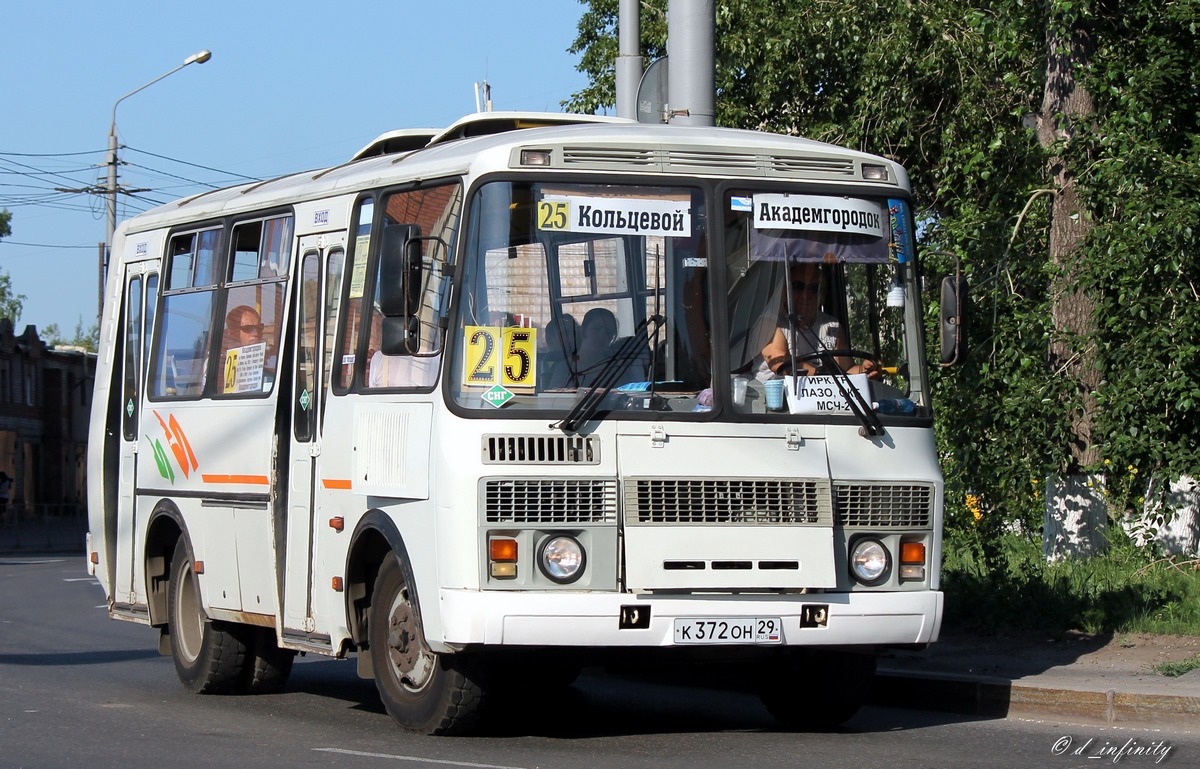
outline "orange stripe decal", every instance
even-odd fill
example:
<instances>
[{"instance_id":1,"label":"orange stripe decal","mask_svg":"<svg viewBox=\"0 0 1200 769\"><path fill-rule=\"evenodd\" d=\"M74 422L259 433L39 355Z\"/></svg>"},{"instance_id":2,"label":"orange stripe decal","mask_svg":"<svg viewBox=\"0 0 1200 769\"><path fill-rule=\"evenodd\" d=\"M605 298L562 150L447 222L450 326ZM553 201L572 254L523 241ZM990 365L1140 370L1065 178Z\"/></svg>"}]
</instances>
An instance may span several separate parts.
<instances>
[{"instance_id":1,"label":"orange stripe decal","mask_svg":"<svg viewBox=\"0 0 1200 769\"><path fill-rule=\"evenodd\" d=\"M267 476L253 475L232 475L210 474L202 474L201 477L205 483L218 484L230 484L269 485L269 480Z\"/></svg>"},{"instance_id":2,"label":"orange stripe decal","mask_svg":"<svg viewBox=\"0 0 1200 769\"><path fill-rule=\"evenodd\" d=\"M348 479L334 479L326 478L321 480L325 489L336 489L351 490L351 481Z\"/></svg>"}]
</instances>

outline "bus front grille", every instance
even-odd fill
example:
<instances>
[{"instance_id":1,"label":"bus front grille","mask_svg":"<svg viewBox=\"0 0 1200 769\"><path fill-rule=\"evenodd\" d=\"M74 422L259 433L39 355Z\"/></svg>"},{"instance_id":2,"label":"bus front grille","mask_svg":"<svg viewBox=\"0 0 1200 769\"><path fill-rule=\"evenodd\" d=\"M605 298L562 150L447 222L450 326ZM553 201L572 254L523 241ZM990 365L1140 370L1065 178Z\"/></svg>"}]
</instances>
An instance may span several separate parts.
<instances>
[{"instance_id":1,"label":"bus front grille","mask_svg":"<svg viewBox=\"0 0 1200 769\"><path fill-rule=\"evenodd\" d=\"M809 525L832 525L832 507L829 481L818 480L728 479L711 478L695 479L665 479L643 478L625 480L624 495L626 521L631 524L680 524L695 525L718 524Z\"/></svg>"},{"instance_id":2,"label":"bus front grille","mask_svg":"<svg viewBox=\"0 0 1200 769\"><path fill-rule=\"evenodd\" d=\"M836 483L834 487L836 516L838 524L846 527L879 529L896 528L928 528L932 526L934 489L931 485L900 484Z\"/></svg>"},{"instance_id":3,"label":"bus front grille","mask_svg":"<svg viewBox=\"0 0 1200 769\"><path fill-rule=\"evenodd\" d=\"M593 436L529 435L485 435L482 439L482 460L484 464L528 465L579 464L594 465L600 462L600 440Z\"/></svg>"},{"instance_id":4,"label":"bus front grille","mask_svg":"<svg viewBox=\"0 0 1200 769\"><path fill-rule=\"evenodd\" d=\"M617 515L616 482L610 480L553 478L555 479L492 479L483 481L483 505L487 523L548 524L614 523Z\"/></svg>"}]
</instances>

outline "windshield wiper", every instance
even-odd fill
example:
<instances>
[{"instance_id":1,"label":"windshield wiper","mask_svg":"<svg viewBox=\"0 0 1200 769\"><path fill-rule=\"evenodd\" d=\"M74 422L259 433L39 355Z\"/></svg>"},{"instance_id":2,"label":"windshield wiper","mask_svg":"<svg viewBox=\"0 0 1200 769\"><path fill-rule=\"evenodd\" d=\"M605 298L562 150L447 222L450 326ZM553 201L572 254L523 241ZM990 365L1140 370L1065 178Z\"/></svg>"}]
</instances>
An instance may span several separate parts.
<instances>
[{"instance_id":1,"label":"windshield wiper","mask_svg":"<svg viewBox=\"0 0 1200 769\"><path fill-rule=\"evenodd\" d=\"M615 384L634 362L641 358L651 336L657 334L658 330L665 321L665 317L655 314L639 324L635 334L624 341L612 357L607 360L593 382L565 416L559 421L549 426L569 432L575 432L595 414L604 399Z\"/></svg>"},{"instance_id":2,"label":"windshield wiper","mask_svg":"<svg viewBox=\"0 0 1200 769\"><path fill-rule=\"evenodd\" d=\"M872 437L883 435L886 430L871 404L867 401L859 390L849 378L850 376L842 367L828 349L822 345L819 351L820 359L832 373L832 378L840 393L862 425L859 433L864 437Z\"/></svg>"},{"instance_id":3,"label":"windshield wiper","mask_svg":"<svg viewBox=\"0 0 1200 769\"><path fill-rule=\"evenodd\" d=\"M822 342L819 334L810 332L805 338L814 349L814 353L797 356L789 339L788 350L793 375L798 383L797 364L798 360L817 359L822 364L816 370L828 369L835 385L853 413L861 424L860 434L864 437L871 437L883 435L885 431L883 425L870 402L866 400L839 363L835 354L842 350L832 350ZM801 318L797 315L789 314L786 319L795 331L801 332Z\"/></svg>"}]
</instances>

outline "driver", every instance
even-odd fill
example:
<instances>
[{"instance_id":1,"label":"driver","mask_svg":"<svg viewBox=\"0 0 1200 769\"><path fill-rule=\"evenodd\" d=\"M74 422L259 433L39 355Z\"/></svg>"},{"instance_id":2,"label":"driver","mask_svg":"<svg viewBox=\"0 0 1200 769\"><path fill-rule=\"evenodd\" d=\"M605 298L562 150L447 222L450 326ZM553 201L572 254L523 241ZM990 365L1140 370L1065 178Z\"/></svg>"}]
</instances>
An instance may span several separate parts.
<instances>
[{"instance_id":1,"label":"driver","mask_svg":"<svg viewBox=\"0 0 1200 769\"><path fill-rule=\"evenodd\" d=\"M762 381L791 374L814 375L822 368L821 359L805 357L823 350L847 350L849 346L843 327L837 319L821 310L823 287L819 263L794 263L789 270L789 288L792 293L792 317L788 318L786 302L782 307L776 330L770 342L763 348L756 378ZM879 378L881 372L873 360L867 359L859 366L850 366L851 360L839 357L836 362L847 374L865 373L872 378ZM799 371L792 372L793 356Z\"/></svg>"}]
</instances>

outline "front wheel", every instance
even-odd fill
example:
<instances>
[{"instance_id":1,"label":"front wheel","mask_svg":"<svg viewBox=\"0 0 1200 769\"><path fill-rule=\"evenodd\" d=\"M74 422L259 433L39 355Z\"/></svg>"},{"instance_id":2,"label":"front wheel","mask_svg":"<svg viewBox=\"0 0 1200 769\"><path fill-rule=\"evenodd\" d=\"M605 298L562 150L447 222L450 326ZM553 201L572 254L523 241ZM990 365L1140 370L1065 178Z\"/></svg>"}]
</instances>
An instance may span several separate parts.
<instances>
[{"instance_id":1,"label":"front wheel","mask_svg":"<svg viewBox=\"0 0 1200 769\"><path fill-rule=\"evenodd\" d=\"M410 731L427 734L456 734L469 730L477 722L484 698L483 688L454 655L437 654L431 651L425 641L413 589L395 555L389 555L380 569L373 593L368 632L371 658L378 691L387 712L400 726Z\"/></svg>"},{"instance_id":2,"label":"front wheel","mask_svg":"<svg viewBox=\"0 0 1200 769\"><path fill-rule=\"evenodd\" d=\"M248 629L235 624L209 620L203 610L197 577L194 573L192 559L185 541L181 538L175 548L172 561L168 594L171 651L178 677L186 689L194 693L236 693L241 689L249 658Z\"/></svg>"}]
</instances>

